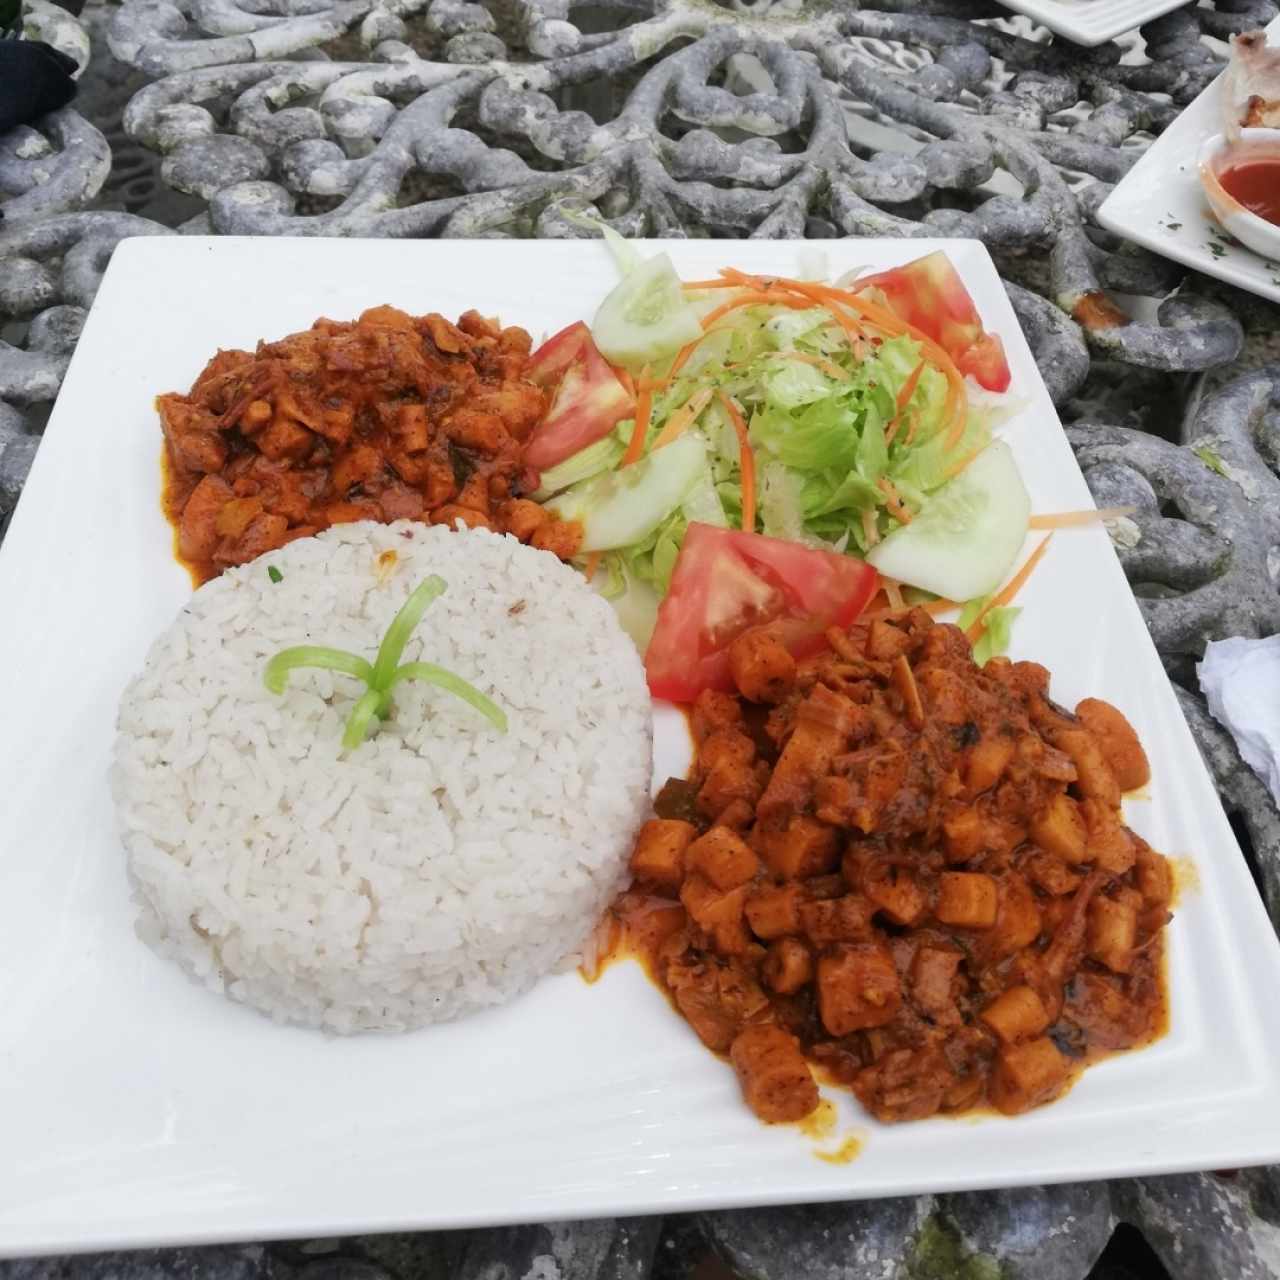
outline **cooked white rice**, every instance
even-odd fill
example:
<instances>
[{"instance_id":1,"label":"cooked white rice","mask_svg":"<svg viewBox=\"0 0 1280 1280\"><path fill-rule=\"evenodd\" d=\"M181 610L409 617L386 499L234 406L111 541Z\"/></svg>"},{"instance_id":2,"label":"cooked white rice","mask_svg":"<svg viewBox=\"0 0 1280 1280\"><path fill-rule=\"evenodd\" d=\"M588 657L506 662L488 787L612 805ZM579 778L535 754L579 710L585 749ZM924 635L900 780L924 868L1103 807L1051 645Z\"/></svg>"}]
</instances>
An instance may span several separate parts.
<instances>
[{"instance_id":1,"label":"cooked white rice","mask_svg":"<svg viewBox=\"0 0 1280 1280\"><path fill-rule=\"evenodd\" d=\"M485 531L463 532L403 523L346 525L290 545L203 586L156 645L122 699L112 786L139 910L138 935L205 985L280 1019L337 1031L409 1029L510 1000L584 945L608 902L624 883L631 841L648 808L653 724L641 661L608 605L555 557ZM363 684L323 670L295 670L282 697L263 687L263 665L282 648L309 642L344 648L372 659L386 628L413 588L433 572L448 583L417 626L401 660L436 662L470 681L502 707L510 723L505 736L464 702L430 685L410 681L396 687L394 716L352 754L340 749L344 723ZM376 561L385 550L397 553L395 569L381 582Z\"/></svg>"}]
</instances>

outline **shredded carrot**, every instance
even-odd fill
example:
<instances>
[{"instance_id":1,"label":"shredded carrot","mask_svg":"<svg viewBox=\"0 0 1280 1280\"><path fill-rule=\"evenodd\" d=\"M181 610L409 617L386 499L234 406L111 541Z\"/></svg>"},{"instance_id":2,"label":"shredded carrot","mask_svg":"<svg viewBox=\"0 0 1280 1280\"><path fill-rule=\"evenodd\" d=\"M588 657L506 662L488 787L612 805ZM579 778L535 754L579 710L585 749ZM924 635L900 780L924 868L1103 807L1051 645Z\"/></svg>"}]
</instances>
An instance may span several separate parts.
<instances>
[{"instance_id":1,"label":"shredded carrot","mask_svg":"<svg viewBox=\"0 0 1280 1280\"><path fill-rule=\"evenodd\" d=\"M967 397L963 377L945 350L924 332L902 320L892 312L849 291L779 278L772 283L777 288L791 291L823 303L840 320L843 314L835 304L848 308L890 336L908 335L918 343L927 357L947 377L948 387L944 416L951 424L947 442L947 449L953 449L963 435Z\"/></svg>"},{"instance_id":2,"label":"shredded carrot","mask_svg":"<svg viewBox=\"0 0 1280 1280\"><path fill-rule=\"evenodd\" d=\"M691 290L702 290L721 289L737 287L736 283L722 278L715 279L692 281L682 281L680 287Z\"/></svg>"},{"instance_id":3,"label":"shredded carrot","mask_svg":"<svg viewBox=\"0 0 1280 1280\"><path fill-rule=\"evenodd\" d=\"M895 660L891 670L891 678L902 699L908 720L914 727L921 728L925 723L925 714L917 683L909 662L905 654L900 654Z\"/></svg>"},{"instance_id":4,"label":"shredded carrot","mask_svg":"<svg viewBox=\"0 0 1280 1280\"><path fill-rule=\"evenodd\" d=\"M773 283L773 278L760 276L743 272L735 268L726 267L720 269L718 273L720 277L731 284L759 289L768 289Z\"/></svg>"},{"instance_id":5,"label":"shredded carrot","mask_svg":"<svg viewBox=\"0 0 1280 1280\"><path fill-rule=\"evenodd\" d=\"M745 306L765 303L796 308L794 300L765 295L762 293L758 296L749 296L732 299L716 308L701 321L705 333L715 321L734 310ZM674 381L677 375L690 358L703 338L699 337L688 344L677 353L666 376L660 385L664 388L669 387ZM735 282L717 282L719 287L738 288ZM700 285L710 286L712 282L696 282Z\"/></svg>"},{"instance_id":6,"label":"shredded carrot","mask_svg":"<svg viewBox=\"0 0 1280 1280\"><path fill-rule=\"evenodd\" d=\"M704 331L709 329L715 322L734 310L749 306L764 305L774 305L798 309L806 309L809 304L800 302L796 298L759 290L745 293L722 304L706 315L701 321Z\"/></svg>"},{"instance_id":7,"label":"shredded carrot","mask_svg":"<svg viewBox=\"0 0 1280 1280\"><path fill-rule=\"evenodd\" d=\"M863 339L865 335L861 327L854 322L840 304L844 301L835 291L826 286L817 285L807 282L778 280L776 284L778 288L794 293L809 300L809 304L824 307L836 320L845 333L851 347L856 347Z\"/></svg>"},{"instance_id":8,"label":"shredded carrot","mask_svg":"<svg viewBox=\"0 0 1280 1280\"><path fill-rule=\"evenodd\" d=\"M712 395L711 388L703 388L697 392L670 416L651 448L654 452L677 439L693 422L708 404Z\"/></svg>"},{"instance_id":9,"label":"shredded carrot","mask_svg":"<svg viewBox=\"0 0 1280 1280\"><path fill-rule=\"evenodd\" d=\"M620 463L620 468L628 466L637 461L643 453L644 443L650 423L652 404L652 386L650 380L650 368L647 364L640 374L640 384L636 400L635 420L632 434Z\"/></svg>"},{"instance_id":10,"label":"shredded carrot","mask_svg":"<svg viewBox=\"0 0 1280 1280\"><path fill-rule=\"evenodd\" d=\"M585 562L583 571L587 582L590 583L594 578L599 567L603 553L598 550L589 553Z\"/></svg>"},{"instance_id":11,"label":"shredded carrot","mask_svg":"<svg viewBox=\"0 0 1280 1280\"><path fill-rule=\"evenodd\" d=\"M781 277L766 277L748 274L732 268L722 268L719 275L728 282L766 294L776 291L791 292L826 307L844 325L850 321L841 308L853 311L889 336L909 335L921 346L925 354L944 374L948 379L947 417L952 419L952 430L957 442L963 430L963 413L957 415L965 400L964 379L946 351L923 331L901 319L889 309L861 297L851 290Z\"/></svg>"},{"instance_id":12,"label":"shredded carrot","mask_svg":"<svg viewBox=\"0 0 1280 1280\"><path fill-rule=\"evenodd\" d=\"M920 415L918 411L912 410L909 414L909 427L906 435L904 439L904 444L908 446L913 443L917 433L920 422Z\"/></svg>"},{"instance_id":13,"label":"shredded carrot","mask_svg":"<svg viewBox=\"0 0 1280 1280\"><path fill-rule=\"evenodd\" d=\"M886 497L886 507L892 517L904 525L909 524L912 518L912 514L902 501L901 496L891 482L885 477L880 477L876 482L877 487Z\"/></svg>"},{"instance_id":14,"label":"shredded carrot","mask_svg":"<svg viewBox=\"0 0 1280 1280\"><path fill-rule=\"evenodd\" d=\"M750 444L747 425L736 403L721 390L718 397L729 417L739 440L742 501L742 530L753 533L755 526L756 490L755 458Z\"/></svg>"},{"instance_id":15,"label":"shredded carrot","mask_svg":"<svg viewBox=\"0 0 1280 1280\"><path fill-rule=\"evenodd\" d=\"M953 449L963 436L967 410L967 396L963 377L946 351L937 343L916 327L901 321L891 311L859 298L854 294L846 294L846 304L892 336L907 334L921 346L923 352L944 375L949 382L943 416L951 424L946 443L947 450Z\"/></svg>"},{"instance_id":16,"label":"shredded carrot","mask_svg":"<svg viewBox=\"0 0 1280 1280\"><path fill-rule=\"evenodd\" d=\"M922 360L916 366L897 395L895 415L886 431L886 446L892 443L906 414L907 408L916 390L924 370L926 362Z\"/></svg>"},{"instance_id":17,"label":"shredded carrot","mask_svg":"<svg viewBox=\"0 0 1280 1280\"><path fill-rule=\"evenodd\" d=\"M952 419L952 423L945 442L945 446L948 451L954 450L963 438L965 427L966 412L964 404L961 400L959 412ZM948 404L951 404L951 392L949 388L948 397Z\"/></svg>"},{"instance_id":18,"label":"shredded carrot","mask_svg":"<svg viewBox=\"0 0 1280 1280\"><path fill-rule=\"evenodd\" d=\"M971 644L975 644L985 630L985 618L994 609L1005 607L1014 598L1030 576L1045 553L1054 534L1050 533L1036 548L1027 560L1005 587L989 601L965 632Z\"/></svg>"},{"instance_id":19,"label":"shredded carrot","mask_svg":"<svg viewBox=\"0 0 1280 1280\"><path fill-rule=\"evenodd\" d=\"M703 338L698 338L688 344L677 353L666 376L658 385L664 389L670 386L678 373L691 356Z\"/></svg>"},{"instance_id":20,"label":"shredded carrot","mask_svg":"<svg viewBox=\"0 0 1280 1280\"><path fill-rule=\"evenodd\" d=\"M829 311L844 331L851 347L855 347L866 335L836 303L844 300L835 296L839 292L829 287L809 282L749 275L732 268L722 268L721 275L729 282L767 294L785 293L790 292L806 299L809 306L820 306Z\"/></svg>"},{"instance_id":21,"label":"shredded carrot","mask_svg":"<svg viewBox=\"0 0 1280 1280\"><path fill-rule=\"evenodd\" d=\"M949 466L944 473L944 480L950 480L965 470L974 460L983 449L979 448L968 453Z\"/></svg>"},{"instance_id":22,"label":"shredded carrot","mask_svg":"<svg viewBox=\"0 0 1280 1280\"><path fill-rule=\"evenodd\" d=\"M730 300L715 309L701 321L705 334L716 321L735 310L746 306L768 304L800 309L804 306L795 299L784 296L770 295L760 292ZM664 389L670 386L702 340L701 336L683 347L676 355L666 376L659 385ZM725 282L724 287L740 287L734 282Z\"/></svg>"},{"instance_id":23,"label":"shredded carrot","mask_svg":"<svg viewBox=\"0 0 1280 1280\"><path fill-rule=\"evenodd\" d=\"M905 610L907 606L903 597L900 584L895 580L887 577L882 579L883 589L891 609L896 612Z\"/></svg>"},{"instance_id":24,"label":"shredded carrot","mask_svg":"<svg viewBox=\"0 0 1280 1280\"><path fill-rule=\"evenodd\" d=\"M943 417L951 424L945 446L953 449L963 436L967 398L963 377L946 351L923 331L902 320L889 309L862 298L852 291L784 278L768 278L749 275L731 268L723 268L720 273L722 277L734 283L763 292L781 291L794 293L826 307L848 332L852 324L842 308L847 308L889 336L909 335L918 343L929 360L944 373L949 383Z\"/></svg>"},{"instance_id":25,"label":"shredded carrot","mask_svg":"<svg viewBox=\"0 0 1280 1280\"><path fill-rule=\"evenodd\" d=\"M925 367L925 362L921 361L916 366L899 392L896 401L897 410L900 415L908 406L916 390Z\"/></svg>"},{"instance_id":26,"label":"shredded carrot","mask_svg":"<svg viewBox=\"0 0 1280 1280\"><path fill-rule=\"evenodd\" d=\"M864 536L868 549L876 545L880 540L874 513L870 508L864 508L860 513Z\"/></svg>"},{"instance_id":27,"label":"shredded carrot","mask_svg":"<svg viewBox=\"0 0 1280 1280\"><path fill-rule=\"evenodd\" d=\"M1036 515L1030 516L1029 527L1033 529L1054 529L1086 525L1133 514L1136 508L1105 508Z\"/></svg>"}]
</instances>

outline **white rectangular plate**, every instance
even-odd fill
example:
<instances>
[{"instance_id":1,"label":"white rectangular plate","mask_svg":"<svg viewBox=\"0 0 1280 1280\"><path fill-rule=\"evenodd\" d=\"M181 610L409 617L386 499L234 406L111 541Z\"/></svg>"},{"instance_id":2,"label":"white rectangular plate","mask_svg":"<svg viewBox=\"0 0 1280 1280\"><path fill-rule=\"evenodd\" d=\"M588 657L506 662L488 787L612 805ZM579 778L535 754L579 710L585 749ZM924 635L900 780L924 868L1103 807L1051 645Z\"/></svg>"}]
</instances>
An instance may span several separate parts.
<instances>
[{"instance_id":1,"label":"white rectangular plate","mask_svg":"<svg viewBox=\"0 0 1280 1280\"><path fill-rule=\"evenodd\" d=\"M1156 139L1098 209L1097 218L1102 226L1148 249L1271 300L1280 303L1280 263L1263 257L1231 238L1212 215L1198 178L1197 155L1204 140L1222 131L1221 75ZM1280 38L1280 17L1266 28L1272 43Z\"/></svg>"},{"instance_id":2,"label":"white rectangular plate","mask_svg":"<svg viewBox=\"0 0 1280 1280\"><path fill-rule=\"evenodd\" d=\"M1188 0L999 0L1008 8L1031 18L1075 43L1089 47L1098 45L1135 29L1139 26L1183 5Z\"/></svg>"},{"instance_id":3,"label":"white rectangular plate","mask_svg":"<svg viewBox=\"0 0 1280 1280\"><path fill-rule=\"evenodd\" d=\"M1098 694L1130 715L1151 755L1155 780L1129 819L1159 850L1194 860L1200 886L1184 894L1171 930L1172 1031L1155 1046L1094 1067L1061 1103L1020 1118L878 1127L847 1094L836 1095L841 1127L827 1144L757 1122L742 1102L731 1069L704 1050L634 963L615 964L593 988L572 973L547 980L507 1008L415 1034L338 1039L284 1027L198 988L137 941L106 780L117 698L154 638L191 594L160 509L157 391L187 388L210 355L384 303L454 316L471 306L542 335L592 313L615 273L600 243L169 239L129 240L115 252L0 557L0 1071L0 1253L450 1226L902 1194L1245 1164L1280 1158L1280 950L1103 529L1062 531L1023 593L1014 654L1046 663L1062 703ZM987 252L977 242L831 241L829 269L892 265L945 246L990 327L1004 336L1021 411L1004 428L1040 512L1084 508L1090 498ZM792 243L681 241L663 245L687 279L729 264L765 273L796 270ZM853 1163L833 1166L813 1154L856 1132L866 1147ZM670 722L660 726L663 773L687 748Z\"/></svg>"}]
</instances>

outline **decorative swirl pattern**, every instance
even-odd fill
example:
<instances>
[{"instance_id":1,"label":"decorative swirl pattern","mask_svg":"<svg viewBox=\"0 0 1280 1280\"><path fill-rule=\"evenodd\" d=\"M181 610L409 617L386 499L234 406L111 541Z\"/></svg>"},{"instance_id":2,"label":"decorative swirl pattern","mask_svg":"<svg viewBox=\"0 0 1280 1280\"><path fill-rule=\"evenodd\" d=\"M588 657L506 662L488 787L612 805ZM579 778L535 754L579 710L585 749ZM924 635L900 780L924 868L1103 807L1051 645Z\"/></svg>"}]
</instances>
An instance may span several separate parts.
<instances>
[{"instance_id":1,"label":"decorative swirl pattern","mask_svg":"<svg viewBox=\"0 0 1280 1280\"><path fill-rule=\"evenodd\" d=\"M593 0L127 0L111 20L110 49L143 82L123 114L126 133L160 160L160 179L197 213L181 229L229 234L582 237L588 208L629 236L976 236L992 250L1054 401L1079 417L1070 435L1099 503L1137 508L1115 531L1118 550L1167 665L1181 677L1208 638L1280 630L1280 365L1230 380L1187 413L1177 444L1108 421L1166 375L1227 367L1241 353L1242 326L1225 304L1181 290L1182 269L1118 242L1094 224L1093 211L1146 145L1221 68L1219 40L1274 18L1276 0L1219 0L1214 8L1187 6L1145 27L1137 40L1088 51L1059 45L987 0L826 0ZM50 1263L60 1276L178 1277L197 1267L248 1280L286 1273L310 1280L556 1275L574 1280L641 1280L666 1246L715 1251L745 1277L1001 1276L1081 1280L1122 1221L1141 1229L1174 1280L1272 1277L1277 1172L1265 1169L1227 1181L1212 1175L821 1207L361 1240L332 1245L330 1256L282 1245ZM83 321L115 244L126 236L174 231L137 213L153 183L140 152L123 176L102 131L70 108L0 139L0 320L12 342L0 342L0 530L22 486ZM1274 919L1280 920L1280 822L1266 792L1194 696L1183 703L1225 800L1247 829ZM27 0L26 32L88 62L87 29L46 0ZM0 1263L0 1280L45 1273L40 1264ZM1152 300L1130 320L1107 291Z\"/></svg>"},{"instance_id":2,"label":"decorative swirl pattern","mask_svg":"<svg viewBox=\"0 0 1280 1280\"><path fill-rule=\"evenodd\" d=\"M1201 656L1208 641L1237 635L1264 636L1280 631L1280 484L1274 469L1280 456L1280 365L1271 365L1236 379L1205 399L1183 426L1183 447L1133 429L1077 423L1067 432L1098 505L1134 508L1133 516L1113 523L1113 540L1158 648L1167 659Z\"/></svg>"},{"instance_id":3,"label":"decorative swirl pattern","mask_svg":"<svg viewBox=\"0 0 1280 1280\"><path fill-rule=\"evenodd\" d=\"M158 79L132 101L124 123L132 136L165 155L164 180L209 202L209 227L225 234L422 236L585 235L573 213L589 204L627 235L963 235L983 239L1015 278L1047 266L1040 290L1080 326L1092 349L1113 359L1160 370L1202 370L1230 361L1241 348L1240 326L1219 303L1174 304L1148 323L1129 320L1108 301L1104 288L1138 285L1166 294L1178 275L1093 229L1089 213L1137 155L1143 135L1160 129L1222 66L1199 36L1252 26L1274 12L1272 0L1239 0L1216 11L1182 10L1143 29L1153 61L1135 64L1116 46L1085 52L1032 40L1008 19L975 25L1001 12L980 0L887 1L873 11L844 2L811 9L746 2L725 8L704 0L609 0L588 10L564 0L524 0L506 9L452 0L127 0L112 28L114 54ZM1061 397L1075 388L1057 364L1052 381ZM883 149L886 126L910 147ZM1066 365L1077 380L1088 370L1077 357Z\"/></svg>"}]
</instances>

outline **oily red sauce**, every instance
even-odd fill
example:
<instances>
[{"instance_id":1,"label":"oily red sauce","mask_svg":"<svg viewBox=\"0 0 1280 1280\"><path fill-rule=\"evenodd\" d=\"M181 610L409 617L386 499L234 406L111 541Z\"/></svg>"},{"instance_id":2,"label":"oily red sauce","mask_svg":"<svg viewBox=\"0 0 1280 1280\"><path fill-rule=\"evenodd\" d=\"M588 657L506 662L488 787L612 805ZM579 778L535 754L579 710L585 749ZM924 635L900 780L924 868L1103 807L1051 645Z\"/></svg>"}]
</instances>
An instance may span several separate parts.
<instances>
[{"instance_id":1,"label":"oily red sauce","mask_svg":"<svg viewBox=\"0 0 1280 1280\"><path fill-rule=\"evenodd\" d=\"M567 559L576 553L581 527L554 520L541 506L520 496L534 481L524 462L524 443L548 407L546 392L529 378L531 340L526 332L467 311L455 326L435 312L418 318L384 305L367 310L355 322L316 321L312 328L248 350L219 350L187 393L164 393L156 399L166 449L163 507L176 532L178 558L198 583L331 525L361 520L389 522L404 519L496 529Z\"/></svg>"},{"instance_id":2,"label":"oily red sauce","mask_svg":"<svg viewBox=\"0 0 1280 1280\"><path fill-rule=\"evenodd\" d=\"M1280 160L1264 159L1232 166L1217 175L1223 188L1250 212L1276 225L1280 225Z\"/></svg>"},{"instance_id":3,"label":"oily red sauce","mask_svg":"<svg viewBox=\"0 0 1280 1280\"><path fill-rule=\"evenodd\" d=\"M580 969L580 975L593 985L613 963L630 960L638 962L649 981L665 996L675 1012L681 1011L661 976L652 933L646 921L637 919L652 912L652 903L638 902L625 894L604 916L594 936L595 960L592 970ZM1168 955L1162 939L1158 955L1159 986L1147 1032L1134 1041L1129 1050L1146 1048L1166 1036L1171 1026ZM1086 1069L1124 1050L1114 1050L1087 1041L1072 1065L1067 1081L1058 1097L1065 1096L1084 1073ZM802 1131L818 1140L829 1137L835 1121L830 1104L824 1099L820 1110L798 1123ZM848 1084L824 1064L810 1059L810 1066L820 1085L837 1089ZM984 1103L948 1113L952 1118L972 1119L1000 1114L993 1105ZM1183 868L1191 864L1188 859L1173 859L1175 874L1175 905L1178 893L1188 886L1183 881ZM847 1144L840 1149L841 1159L820 1156L832 1163L848 1163L861 1148L861 1142L849 1152ZM727 1062L727 1054L714 1055Z\"/></svg>"},{"instance_id":4,"label":"oily red sauce","mask_svg":"<svg viewBox=\"0 0 1280 1280\"><path fill-rule=\"evenodd\" d=\"M183 478L178 476L171 464L168 448L161 451L161 508L172 530L172 546L174 558L189 575L193 590L217 575L217 570L207 564L184 557L179 537L179 524L184 507L193 487Z\"/></svg>"},{"instance_id":5,"label":"oily red sauce","mask_svg":"<svg viewBox=\"0 0 1280 1280\"><path fill-rule=\"evenodd\" d=\"M692 709L698 749L693 775L664 785L632 855L636 886L617 901L596 953L635 952L709 1050L729 1054L749 1105L767 1122L803 1119L820 1104L813 1077L850 1088L876 1120L891 1122L994 1109L1012 1115L1062 1095L1085 1066L1112 1052L1148 1044L1169 1026L1163 939L1174 889L1174 868L1124 825L1120 793L1146 784L1150 768L1133 729L1115 707L1086 698L1073 714L1050 700L1045 668L998 658L977 669L964 634L917 610L829 634L834 652L784 669L781 648L758 636L735 655L735 681L772 699L760 734L759 707L743 695L703 694ZM766 689L753 664L777 677Z\"/></svg>"}]
</instances>

